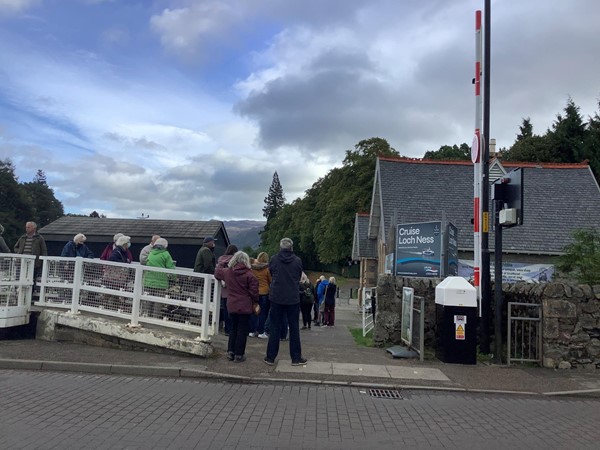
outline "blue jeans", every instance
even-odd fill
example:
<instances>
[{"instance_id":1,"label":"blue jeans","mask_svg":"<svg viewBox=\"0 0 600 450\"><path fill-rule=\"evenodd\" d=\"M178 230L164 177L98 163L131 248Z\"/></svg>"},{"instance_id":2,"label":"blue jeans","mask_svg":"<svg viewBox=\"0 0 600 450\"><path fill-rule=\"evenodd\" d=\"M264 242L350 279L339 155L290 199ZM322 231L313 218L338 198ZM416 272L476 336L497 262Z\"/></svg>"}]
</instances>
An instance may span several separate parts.
<instances>
[{"instance_id":1,"label":"blue jeans","mask_svg":"<svg viewBox=\"0 0 600 450\"><path fill-rule=\"evenodd\" d=\"M267 319L270 307L269 295L259 295L259 303L261 310L260 314L258 316L254 315L251 316L250 331L252 333L256 333L261 334L265 332L265 323Z\"/></svg>"},{"instance_id":2,"label":"blue jeans","mask_svg":"<svg viewBox=\"0 0 600 450\"><path fill-rule=\"evenodd\" d=\"M221 316L220 319L224 324L223 328L223 332L226 334L230 334L231 333L232 325L231 320L229 314L227 310L227 298L222 297L221 300L221 308L220 312Z\"/></svg>"},{"instance_id":3,"label":"blue jeans","mask_svg":"<svg viewBox=\"0 0 600 450\"><path fill-rule=\"evenodd\" d=\"M282 305L272 302L270 309L270 322L271 334L270 332L267 348L267 358L274 361L279 351L281 331L284 325L284 320L287 320L289 328L289 342L290 356L292 361L296 361L302 358L299 328L299 303L291 305Z\"/></svg>"}]
</instances>

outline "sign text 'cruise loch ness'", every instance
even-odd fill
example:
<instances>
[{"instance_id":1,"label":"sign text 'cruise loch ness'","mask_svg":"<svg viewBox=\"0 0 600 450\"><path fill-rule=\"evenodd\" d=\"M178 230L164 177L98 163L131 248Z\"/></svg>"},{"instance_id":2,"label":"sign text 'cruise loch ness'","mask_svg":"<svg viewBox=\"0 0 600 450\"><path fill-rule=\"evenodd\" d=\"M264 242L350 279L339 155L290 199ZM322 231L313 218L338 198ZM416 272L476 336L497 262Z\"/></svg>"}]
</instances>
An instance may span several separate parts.
<instances>
[{"instance_id":1,"label":"sign text 'cruise loch ness'","mask_svg":"<svg viewBox=\"0 0 600 450\"><path fill-rule=\"evenodd\" d=\"M427 277L439 277L442 260L442 222L432 222L408 224L401 224L397 225L396 251L395 256L396 261L395 272L396 276Z\"/></svg>"}]
</instances>

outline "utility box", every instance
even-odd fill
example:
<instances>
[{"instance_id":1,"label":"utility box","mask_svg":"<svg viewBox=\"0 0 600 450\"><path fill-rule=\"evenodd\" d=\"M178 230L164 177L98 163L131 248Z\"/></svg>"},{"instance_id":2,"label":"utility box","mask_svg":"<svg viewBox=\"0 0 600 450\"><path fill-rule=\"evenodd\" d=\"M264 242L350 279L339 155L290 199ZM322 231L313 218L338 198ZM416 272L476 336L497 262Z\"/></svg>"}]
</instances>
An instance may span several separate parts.
<instances>
[{"instance_id":1,"label":"utility box","mask_svg":"<svg viewBox=\"0 0 600 450\"><path fill-rule=\"evenodd\" d=\"M476 289L462 277L446 277L436 288L435 292L436 314L436 357L445 363L476 364L477 350L477 300Z\"/></svg>"}]
</instances>

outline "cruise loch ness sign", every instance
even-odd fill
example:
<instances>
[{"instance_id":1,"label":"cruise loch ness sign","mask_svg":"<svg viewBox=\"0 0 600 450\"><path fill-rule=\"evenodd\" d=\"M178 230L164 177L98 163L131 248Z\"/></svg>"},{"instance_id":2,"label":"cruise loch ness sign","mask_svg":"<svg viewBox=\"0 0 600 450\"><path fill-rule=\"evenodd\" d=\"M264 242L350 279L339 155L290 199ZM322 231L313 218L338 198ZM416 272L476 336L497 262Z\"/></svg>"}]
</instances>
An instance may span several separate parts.
<instances>
[{"instance_id":1,"label":"cruise loch ness sign","mask_svg":"<svg viewBox=\"0 0 600 450\"><path fill-rule=\"evenodd\" d=\"M435 222L431 222L408 224L401 224L397 225L395 263L395 274L399 276L422 277L440 277L442 242L442 222L439 221Z\"/></svg>"}]
</instances>

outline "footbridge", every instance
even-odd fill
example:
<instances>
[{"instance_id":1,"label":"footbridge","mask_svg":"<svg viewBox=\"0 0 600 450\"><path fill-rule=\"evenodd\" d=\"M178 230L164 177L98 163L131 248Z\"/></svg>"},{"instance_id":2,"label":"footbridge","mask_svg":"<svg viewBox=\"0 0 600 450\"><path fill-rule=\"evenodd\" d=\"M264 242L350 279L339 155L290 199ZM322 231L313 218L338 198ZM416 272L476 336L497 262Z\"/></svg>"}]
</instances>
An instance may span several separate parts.
<instances>
[{"instance_id":1,"label":"footbridge","mask_svg":"<svg viewBox=\"0 0 600 450\"><path fill-rule=\"evenodd\" d=\"M76 329L149 345L166 347L172 350L208 356L212 353L211 337L219 332L220 284L213 275L199 274L183 268L167 269L144 266L136 263L128 264L93 259L53 257L41 257L42 263L41 276L34 280L35 257L28 255L0 254L0 329L28 324L34 311L39 313L38 332L43 338L52 339L54 330L58 327Z\"/></svg>"}]
</instances>

